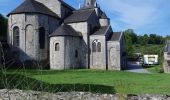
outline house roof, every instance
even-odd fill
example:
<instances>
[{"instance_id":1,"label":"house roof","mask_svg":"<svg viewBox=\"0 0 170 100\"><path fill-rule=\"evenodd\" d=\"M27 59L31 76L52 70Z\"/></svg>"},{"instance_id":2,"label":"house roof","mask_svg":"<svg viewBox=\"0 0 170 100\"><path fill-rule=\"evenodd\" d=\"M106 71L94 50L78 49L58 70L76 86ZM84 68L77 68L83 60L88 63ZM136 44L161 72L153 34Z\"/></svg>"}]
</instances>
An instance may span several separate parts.
<instances>
[{"instance_id":1,"label":"house roof","mask_svg":"<svg viewBox=\"0 0 170 100\"><path fill-rule=\"evenodd\" d=\"M61 25L55 32L49 35L50 37L57 36L71 36L78 37L82 37L82 34L78 32L75 31L71 26L67 25Z\"/></svg>"},{"instance_id":2,"label":"house roof","mask_svg":"<svg viewBox=\"0 0 170 100\"><path fill-rule=\"evenodd\" d=\"M120 38L122 34L122 32L114 32L109 36L108 41L119 41Z\"/></svg>"},{"instance_id":3,"label":"house roof","mask_svg":"<svg viewBox=\"0 0 170 100\"><path fill-rule=\"evenodd\" d=\"M110 26L105 26L103 27L102 27L94 33L91 35L105 35L105 34Z\"/></svg>"},{"instance_id":4,"label":"house roof","mask_svg":"<svg viewBox=\"0 0 170 100\"><path fill-rule=\"evenodd\" d=\"M73 14L68 17L64 20L64 23L72 23L79 22L83 22L87 21L94 11L94 9L88 9L86 10L79 10L73 11Z\"/></svg>"},{"instance_id":5,"label":"house roof","mask_svg":"<svg viewBox=\"0 0 170 100\"><path fill-rule=\"evenodd\" d=\"M10 14L14 14L27 13L38 13L52 16L58 18L60 17L56 16L58 15L51 11L51 10L41 3L38 2L34 0L25 0L23 3L14 10L7 15L8 17Z\"/></svg>"}]
</instances>

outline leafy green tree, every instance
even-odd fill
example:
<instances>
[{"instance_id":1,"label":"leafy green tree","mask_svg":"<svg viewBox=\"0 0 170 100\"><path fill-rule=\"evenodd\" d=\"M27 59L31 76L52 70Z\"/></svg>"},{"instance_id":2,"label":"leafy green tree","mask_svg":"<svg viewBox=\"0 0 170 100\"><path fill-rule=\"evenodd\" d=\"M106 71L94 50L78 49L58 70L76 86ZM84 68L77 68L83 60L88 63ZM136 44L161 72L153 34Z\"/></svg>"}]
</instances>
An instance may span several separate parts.
<instances>
[{"instance_id":1,"label":"leafy green tree","mask_svg":"<svg viewBox=\"0 0 170 100\"><path fill-rule=\"evenodd\" d=\"M138 43L141 45L147 45L148 43L149 38L147 34L143 35L145 36L138 36Z\"/></svg>"},{"instance_id":2,"label":"leafy green tree","mask_svg":"<svg viewBox=\"0 0 170 100\"><path fill-rule=\"evenodd\" d=\"M134 39L133 41L134 37L132 36L136 36L131 34L134 34L134 31L130 29L129 29L125 31L124 30L125 39L127 50L128 54L127 52L128 56L128 57L132 57L133 56L134 48L133 50L133 45Z\"/></svg>"},{"instance_id":3,"label":"leafy green tree","mask_svg":"<svg viewBox=\"0 0 170 100\"><path fill-rule=\"evenodd\" d=\"M161 49L163 48L156 48L160 45L164 46L163 45L164 43L166 38L169 38L170 40L170 36L168 36L165 38L159 35L154 34L146 35L148 34L141 35L137 35L134 31L133 29L129 29L124 31L126 43L127 50L128 56L129 58L133 58L134 57L134 53L139 53L139 52L143 54L157 54L161 51L159 49L163 50ZM155 47L151 45L156 45Z\"/></svg>"},{"instance_id":4,"label":"leafy green tree","mask_svg":"<svg viewBox=\"0 0 170 100\"><path fill-rule=\"evenodd\" d=\"M138 36L137 35L134 31L133 29L127 29L129 30L125 30L125 34L128 40L128 42L131 42L133 44L137 44L138 40ZM129 39L130 39L130 40L129 41Z\"/></svg>"}]
</instances>

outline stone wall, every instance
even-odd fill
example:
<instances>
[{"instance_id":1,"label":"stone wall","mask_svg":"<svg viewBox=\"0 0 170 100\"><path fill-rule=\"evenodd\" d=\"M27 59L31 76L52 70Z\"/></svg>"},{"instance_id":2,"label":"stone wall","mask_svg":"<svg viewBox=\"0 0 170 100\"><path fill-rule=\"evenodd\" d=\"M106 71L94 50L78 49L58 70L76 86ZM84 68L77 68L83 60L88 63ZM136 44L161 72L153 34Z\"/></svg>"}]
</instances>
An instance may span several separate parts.
<instances>
[{"instance_id":1,"label":"stone wall","mask_svg":"<svg viewBox=\"0 0 170 100\"><path fill-rule=\"evenodd\" d=\"M5 90L0 90L0 100L170 100L170 96L166 95L151 95L147 94L143 95L126 95L122 96L117 94L95 94L87 92L68 92L52 93L42 92L30 91L14 90L9 90L3 89Z\"/></svg>"},{"instance_id":2,"label":"stone wall","mask_svg":"<svg viewBox=\"0 0 170 100\"><path fill-rule=\"evenodd\" d=\"M110 24L110 19L99 19L100 23L100 26L109 26Z\"/></svg>"},{"instance_id":3,"label":"stone wall","mask_svg":"<svg viewBox=\"0 0 170 100\"><path fill-rule=\"evenodd\" d=\"M75 68L80 68L81 66L81 59L83 55L82 50L80 45L80 41L81 41L80 37L63 36L57 36L55 37L51 37L50 40L50 61L51 69L59 70ZM59 51L55 51L55 44L58 43L59 43ZM77 51L77 55L76 53Z\"/></svg>"},{"instance_id":4,"label":"stone wall","mask_svg":"<svg viewBox=\"0 0 170 100\"><path fill-rule=\"evenodd\" d=\"M43 4L47 7L52 11L57 14L60 18L64 18L73 11L72 10L72 9L68 7L66 7L62 4L60 0L35 0Z\"/></svg>"},{"instance_id":5,"label":"stone wall","mask_svg":"<svg viewBox=\"0 0 170 100\"><path fill-rule=\"evenodd\" d=\"M61 2L58 0L35 0L43 4L47 7L52 11L58 15L59 17L63 17L61 15Z\"/></svg>"},{"instance_id":6,"label":"stone wall","mask_svg":"<svg viewBox=\"0 0 170 100\"><path fill-rule=\"evenodd\" d=\"M51 37L50 40L50 69L54 70L52 69L58 70L56 69L60 70L64 69L64 61L65 63L64 58L64 54L65 54L64 50L65 40L64 42L64 37L60 36L61 37ZM55 44L58 43L59 43L59 51L55 51Z\"/></svg>"},{"instance_id":7,"label":"stone wall","mask_svg":"<svg viewBox=\"0 0 170 100\"><path fill-rule=\"evenodd\" d=\"M107 42L108 50L107 48L108 52L107 50L108 56L108 69L111 70L119 70L126 69L127 62L126 59L126 48L125 43L124 36L120 36L122 37L117 41L109 41Z\"/></svg>"},{"instance_id":8,"label":"stone wall","mask_svg":"<svg viewBox=\"0 0 170 100\"><path fill-rule=\"evenodd\" d=\"M99 69L106 70L107 66L107 52L106 54L107 48L106 50L107 46L106 43L106 39L105 35L91 35L90 38L90 48L91 52L90 59L90 68L93 69ZM95 41L96 45L97 47L97 45L96 41L101 43L101 52L93 52L92 47L92 45Z\"/></svg>"},{"instance_id":9,"label":"stone wall","mask_svg":"<svg viewBox=\"0 0 170 100\"><path fill-rule=\"evenodd\" d=\"M169 60L170 62L170 55L169 57L168 52L164 52L164 62L163 65L165 74L166 73L170 73L170 67L168 63Z\"/></svg>"},{"instance_id":10,"label":"stone wall","mask_svg":"<svg viewBox=\"0 0 170 100\"><path fill-rule=\"evenodd\" d=\"M83 37L81 43L82 52L81 55L81 66L85 68L88 68L88 60L89 56L88 49L89 39L88 30L89 32L88 27L88 23L86 22L82 22L78 23L73 23L69 24L72 28L78 32L82 33Z\"/></svg>"},{"instance_id":11,"label":"stone wall","mask_svg":"<svg viewBox=\"0 0 170 100\"><path fill-rule=\"evenodd\" d=\"M9 31L8 36L8 44L10 44L13 51L14 50L15 52L16 47L13 46L13 28L16 26L20 27L19 28L19 32L20 40L19 38L20 43L19 47L16 48L20 51L20 58L22 61L29 60L35 60L39 61L43 60L43 61L48 59L49 45L48 35L54 31L59 25L59 20L53 17L47 16L48 15L36 14L15 14L9 16L8 27ZM44 49L40 49L39 46L39 29L40 27L44 27L45 31L45 47Z\"/></svg>"},{"instance_id":12,"label":"stone wall","mask_svg":"<svg viewBox=\"0 0 170 100\"><path fill-rule=\"evenodd\" d=\"M120 57L121 61L121 69L123 69L123 70L127 68L127 56L126 47L124 34L122 32L122 35L120 39L120 53L121 57L120 55L121 59Z\"/></svg>"},{"instance_id":13,"label":"stone wall","mask_svg":"<svg viewBox=\"0 0 170 100\"><path fill-rule=\"evenodd\" d=\"M121 61L120 56L120 43L117 41L108 41L107 45L108 47L107 51L108 49L107 54L108 52L108 69L111 70L121 70L121 64L120 59Z\"/></svg>"}]
</instances>

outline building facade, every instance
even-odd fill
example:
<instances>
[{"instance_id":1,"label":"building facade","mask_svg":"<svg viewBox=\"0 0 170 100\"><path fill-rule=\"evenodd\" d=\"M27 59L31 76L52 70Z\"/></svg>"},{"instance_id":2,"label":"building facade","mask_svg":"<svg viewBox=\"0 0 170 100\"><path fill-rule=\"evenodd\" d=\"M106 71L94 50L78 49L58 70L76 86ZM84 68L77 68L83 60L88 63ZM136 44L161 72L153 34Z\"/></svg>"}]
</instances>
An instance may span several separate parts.
<instances>
[{"instance_id":1,"label":"building facade","mask_svg":"<svg viewBox=\"0 0 170 100\"><path fill-rule=\"evenodd\" d=\"M25 0L22 4L10 13L8 15L9 19L8 24L8 42L13 52L18 55L19 59L23 62L31 60L38 61L46 61L50 63L50 69L59 70L79 68L101 69L108 70L120 70L126 68L126 51L124 35L122 32L113 32L112 28L110 24L110 20L97 4L96 0L85 0L84 6L79 9L75 9L66 3L62 0Z\"/></svg>"},{"instance_id":2,"label":"building facade","mask_svg":"<svg viewBox=\"0 0 170 100\"><path fill-rule=\"evenodd\" d=\"M170 73L170 40L169 40L165 42L167 43L166 44L164 54L164 61L163 63L164 67L163 65L164 69L165 74L166 73Z\"/></svg>"}]
</instances>

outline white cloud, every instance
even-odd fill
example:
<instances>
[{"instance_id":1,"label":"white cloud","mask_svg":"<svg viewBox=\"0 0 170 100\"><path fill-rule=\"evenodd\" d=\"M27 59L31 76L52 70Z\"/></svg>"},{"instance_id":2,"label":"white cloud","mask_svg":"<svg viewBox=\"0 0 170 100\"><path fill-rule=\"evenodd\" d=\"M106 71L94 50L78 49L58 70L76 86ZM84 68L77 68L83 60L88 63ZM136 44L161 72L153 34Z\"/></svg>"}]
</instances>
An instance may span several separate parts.
<instances>
[{"instance_id":1,"label":"white cloud","mask_svg":"<svg viewBox=\"0 0 170 100\"><path fill-rule=\"evenodd\" d=\"M154 1L156 0L98 0L98 1L104 10L106 10L109 14L113 14L114 16L114 13L118 16L111 19L112 23L120 25L120 24L124 24L124 27L129 28L139 28L144 26L149 25L153 23L158 20L162 17L161 14L162 13L159 7L162 3L162 1L160 0ZM119 23L116 23L117 22Z\"/></svg>"}]
</instances>

